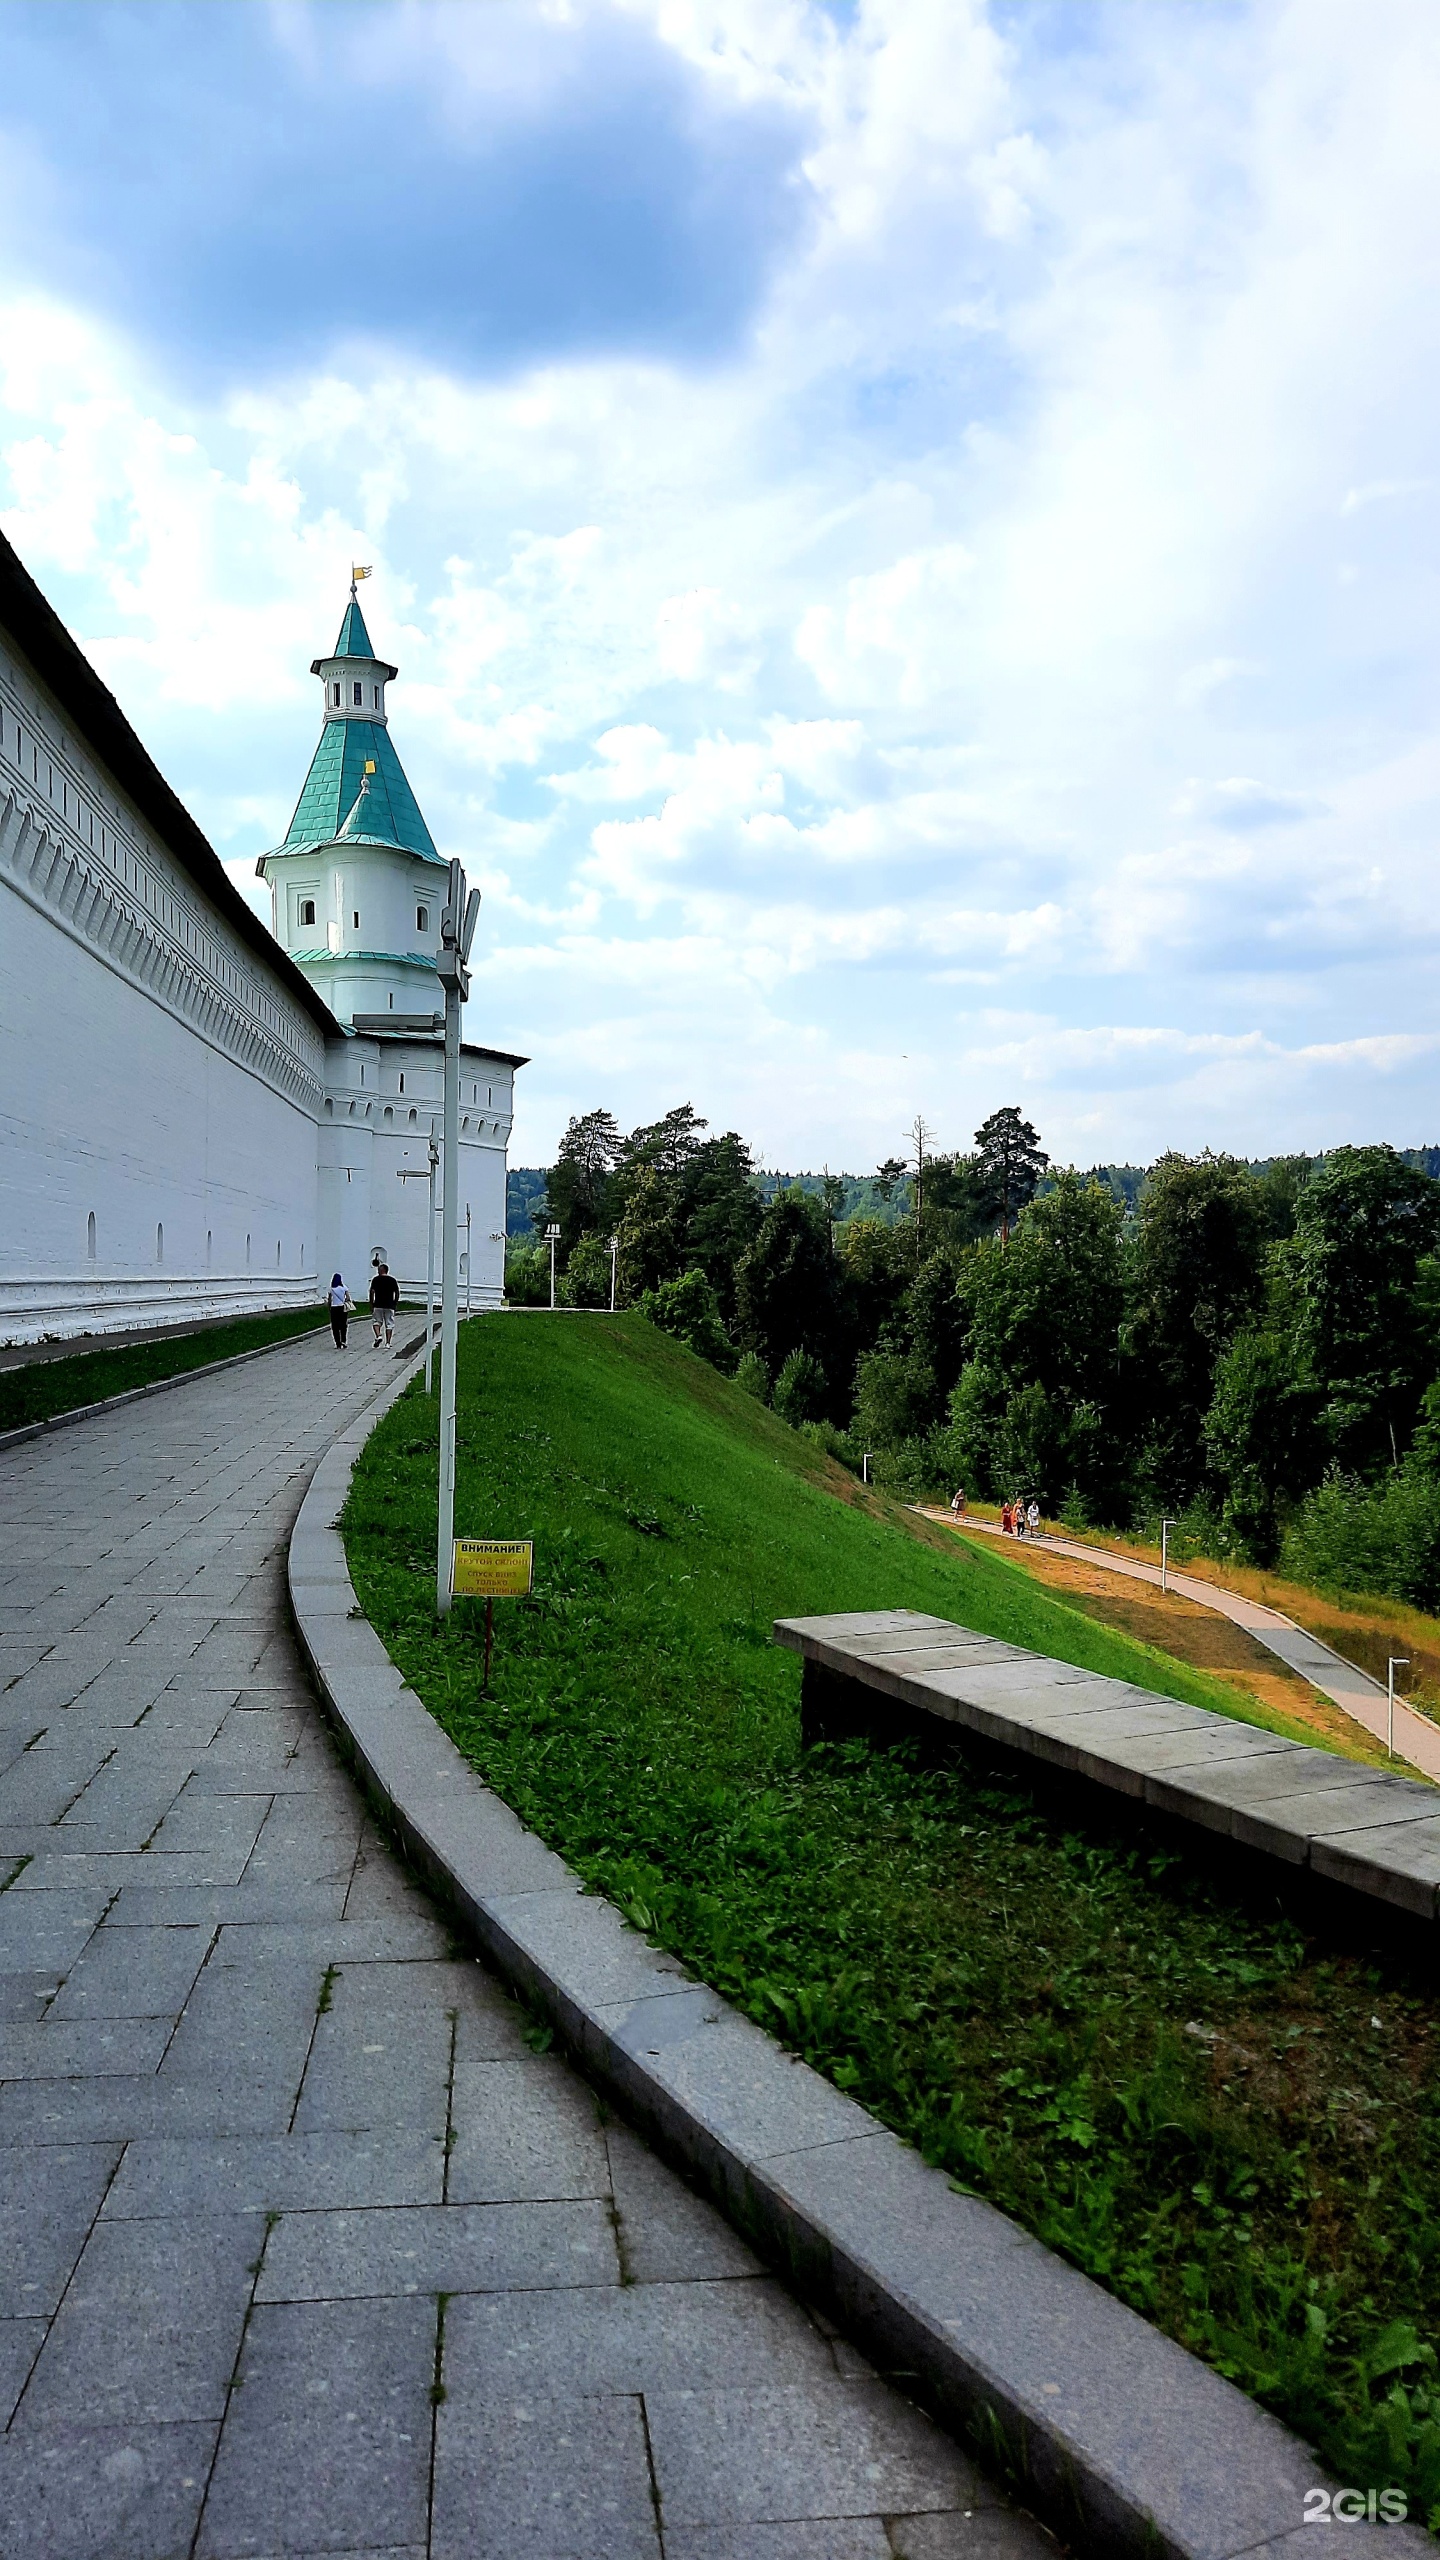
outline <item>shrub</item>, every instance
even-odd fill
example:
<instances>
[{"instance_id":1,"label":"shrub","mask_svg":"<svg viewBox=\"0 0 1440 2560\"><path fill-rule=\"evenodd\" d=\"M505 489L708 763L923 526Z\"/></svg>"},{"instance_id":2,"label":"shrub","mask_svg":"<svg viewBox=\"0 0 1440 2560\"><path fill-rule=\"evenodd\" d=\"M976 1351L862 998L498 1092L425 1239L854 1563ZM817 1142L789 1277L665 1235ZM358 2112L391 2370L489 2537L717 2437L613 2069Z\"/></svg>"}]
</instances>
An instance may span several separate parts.
<instances>
[{"instance_id":1,"label":"shrub","mask_svg":"<svg viewBox=\"0 0 1440 2560\"><path fill-rule=\"evenodd\" d=\"M513 1240L507 1244L505 1259L505 1296L512 1305L545 1306L549 1304L549 1262L547 1249L536 1240Z\"/></svg>"},{"instance_id":2,"label":"shrub","mask_svg":"<svg viewBox=\"0 0 1440 2560\"><path fill-rule=\"evenodd\" d=\"M772 1401L776 1412L787 1422L795 1426L824 1419L827 1391L824 1372L813 1354L797 1349L787 1358L776 1381Z\"/></svg>"},{"instance_id":3,"label":"shrub","mask_svg":"<svg viewBox=\"0 0 1440 2560\"><path fill-rule=\"evenodd\" d=\"M770 1382L764 1362L755 1351L746 1351L741 1357L735 1373L735 1384L763 1405L769 1402Z\"/></svg>"},{"instance_id":4,"label":"shrub","mask_svg":"<svg viewBox=\"0 0 1440 2560\"><path fill-rule=\"evenodd\" d=\"M1427 1611L1440 1607L1440 1484L1413 1458L1373 1488L1333 1472L1301 1505L1284 1537L1280 1561L1286 1574L1326 1589L1364 1591L1399 1598Z\"/></svg>"}]
</instances>

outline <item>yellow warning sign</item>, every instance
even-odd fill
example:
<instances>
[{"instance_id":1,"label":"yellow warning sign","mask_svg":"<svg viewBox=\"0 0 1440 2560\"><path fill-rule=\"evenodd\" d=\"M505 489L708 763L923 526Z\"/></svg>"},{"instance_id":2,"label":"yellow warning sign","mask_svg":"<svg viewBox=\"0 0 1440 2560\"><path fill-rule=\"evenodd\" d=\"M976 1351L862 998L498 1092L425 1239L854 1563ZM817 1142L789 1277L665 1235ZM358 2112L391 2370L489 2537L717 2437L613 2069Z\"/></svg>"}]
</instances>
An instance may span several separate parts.
<instances>
[{"instance_id":1,"label":"yellow warning sign","mask_svg":"<svg viewBox=\"0 0 1440 2560\"><path fill-rule=\"evenodd\" d=\"M533 1585L533 1542L521 1540L457 1539L453 1542L451 1590L453 1596L470 1596L489 1599L526 1596Z\"/></svg>"}]
</instances>

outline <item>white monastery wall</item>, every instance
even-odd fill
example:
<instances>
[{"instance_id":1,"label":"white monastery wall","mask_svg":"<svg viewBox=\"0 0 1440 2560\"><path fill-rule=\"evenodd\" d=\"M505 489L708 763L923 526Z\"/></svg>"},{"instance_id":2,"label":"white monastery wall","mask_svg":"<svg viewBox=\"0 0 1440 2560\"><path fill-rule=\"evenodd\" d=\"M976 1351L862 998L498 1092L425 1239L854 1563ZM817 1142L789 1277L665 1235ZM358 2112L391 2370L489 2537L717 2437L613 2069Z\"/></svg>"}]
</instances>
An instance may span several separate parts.
<instances>
[{"instance_id":1,"label":"white monastery wall","mask_svg":"<svg viewBox=\"0 0 1440 2560\"><path fill-rule=\"evenodd\" d=\"M317 1291L317 1125L322 1111L326 1043L320 1030L205 897L71 730L25 660L0 638L0 1341L314 1302Z\"/></svg>"},{"instance_id":2,"label":"white monastery wall","mask_svg":"<svg viewBox=\"0 0 1440 2560\"><path fill-rule=\"evenodd\" d=\"M438 1043L357 1038L329 1045L326 1091L320 1137L320 1230L325 1273L340 1269L358 1302L368 1284L372 1253L382 1246L406 1296L423 1297L426 1277L428 1183L397 1178L402 1168L416 1175L427 1171L429 1128L440 1131L443 1103L443 1054ZM507 1148L512 1121L514 1069L509 1062L468 1047L462 1051L459 1214L463 1256L465 1216L469 1208L473 1272L460 1275L475 1309L499 1305L503 1294Z\"/></svg>"}]
</instances>

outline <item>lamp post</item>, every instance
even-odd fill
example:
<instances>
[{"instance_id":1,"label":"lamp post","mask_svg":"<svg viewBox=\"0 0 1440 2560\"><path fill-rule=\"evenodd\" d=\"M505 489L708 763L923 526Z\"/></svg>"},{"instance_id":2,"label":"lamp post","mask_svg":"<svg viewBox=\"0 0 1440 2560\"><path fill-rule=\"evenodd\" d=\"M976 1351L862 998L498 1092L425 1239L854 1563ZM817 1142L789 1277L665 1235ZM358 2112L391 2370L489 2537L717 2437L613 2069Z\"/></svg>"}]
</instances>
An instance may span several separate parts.
<instances>
[{"instance_id":1,"label":"lamp post","mask_svg":"<svg viewBox=\"0 0 1440 2560\"><path fill-rule=\"evenodd\" d=\"M1389 1657L1387 1665L1387 1752L1390 1757L1394 1757L1394 1707L1395 1703L1394 1672L1397 1667L1408 1667L1409 1657Z\"/></svg>"},{"instance_id":2,"label":"lamp post","mask_svg":"<svg viewBox=\"0 0 1440 2560\"><path fill-rule=\"evenodd\" d=\"M440 1151L432 1121L428 1144L428 1169L401 1169L396 1176L403 1182L412 1179L426 1179L428 1183L426 1326L425 1395L429 1396L432 1390L435 1275L435 1238L436 1176L440 1161Z\"/></svg>"},{"instance_id":3,"label":"lamp post","mask_svg":"<svg viewBox=\"0 0 1440 2560\"><path fill-rule=\"evenodd\" d=\"M465 1217L465 1232L466 1236L465 1257L466 1285L465 1297L466 1303L466 1317L470 1316L472 1309L472 1297L473 1269L471 1243L471 1208L467 1202Z\"/></svg>"},{"instance_id":4,"label":"lamp post","mask_svg":"<svg viewBox=\"0 0 1440 2560\"><path fill-rule=\"evenodd\" d=\"M552 1223L546 1226L545 1235L549 1248L550 1288L550 1310L555 1312L556 1302L556 1248L562 1232L558 1224Z\"/></svg>"},{"instance_id":5,"label":"lamp post","mask_svg":"<svg viewBox=\"0 0 1440 2560\"><path fill-rule=\"evenodd\" d=\"M610 1288L610 1311L612 1315L616 1310L617 1296L619 1237L615 1233L610 1240L611 1275Z\"/></svg>"},{"instance_id":6,"label":"lamp post","mask_svg":"<svg viewBox=\"0 0 1440 2560\"><path fill-rule=\"evenodd\" d=\"M1171 1527L1179 1525L1177 1520L1162 1518L1161 1526L1162 1532L1161 1592L1168 1592L1168 1532Z\"/></svg>"},{"instance_id":7,"label":"lamp post","mask_svg":"<svg viewBox=\"0 0 1440 2560\"><path fill-rule=\"evenodd\" d=\"M441 944L436 967L445 994L442 1237L442 1312L436 1601L438 1617L446 1618L452 1605L451 1582L454 1509L458 1295L459 1052L462 1004L469 991L468 957L478 917L480 891L467 889L464 868L457 859L449 865L449 899L441 920Z\"/></svg>"}]
</instances>

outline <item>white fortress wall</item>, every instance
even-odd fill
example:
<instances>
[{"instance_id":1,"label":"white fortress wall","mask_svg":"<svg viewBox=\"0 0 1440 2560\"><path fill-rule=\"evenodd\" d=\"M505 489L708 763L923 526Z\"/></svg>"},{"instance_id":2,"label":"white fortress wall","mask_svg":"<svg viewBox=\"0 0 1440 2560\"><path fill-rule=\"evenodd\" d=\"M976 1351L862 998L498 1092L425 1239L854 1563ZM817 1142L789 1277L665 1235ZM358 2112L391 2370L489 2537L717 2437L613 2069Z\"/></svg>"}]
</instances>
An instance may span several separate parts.
<instances>
[{"instance_id":1,"label":"white fortress wall","mask_svg":"<svg viewBox=\"0 0 1440 2560\"><path fill-rule=\"evenodd\" d=\"M10 636L0 630L0 1340L18 1340L313 1302L318 1292L318 1129L325 1083L325 1032L204 893L81 737Z\"/></svg>"}]
</instances>

